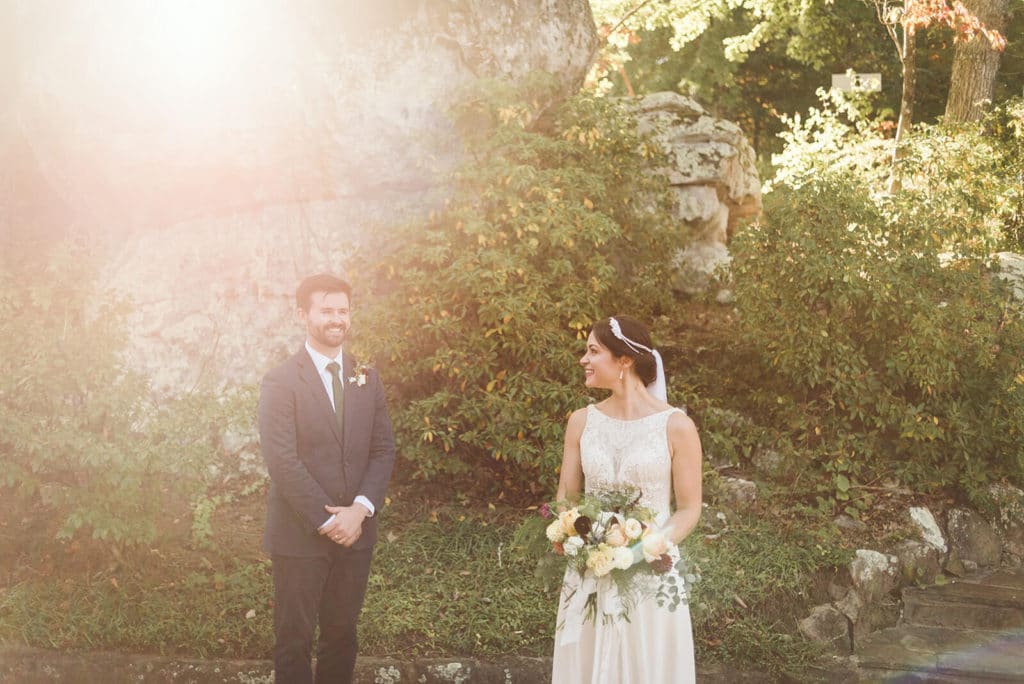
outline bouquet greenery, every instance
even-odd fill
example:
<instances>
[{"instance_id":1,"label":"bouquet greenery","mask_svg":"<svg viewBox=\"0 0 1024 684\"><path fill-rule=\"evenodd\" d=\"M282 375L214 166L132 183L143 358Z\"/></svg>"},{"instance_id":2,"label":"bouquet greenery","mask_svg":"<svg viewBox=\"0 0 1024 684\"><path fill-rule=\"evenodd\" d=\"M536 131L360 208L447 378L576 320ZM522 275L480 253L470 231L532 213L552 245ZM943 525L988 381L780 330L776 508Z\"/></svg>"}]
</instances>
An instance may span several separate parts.
<instances>
[{"instance_id":1,"label":"bouquet greenery","mask_svg":"<svg viewBox=\"0 0 1024 684\"><path fill-rule=\"evenodd\" d=\"M672 611L687 600L687 586L698 580L667 535L667 530L659 529L652 512L639 504L641 497L636 489L612 492L590 493L573 502L563 501L539 506L539 515L524 523L519 537L536 548L531 539L544 539L546 550L538 564L538 574L547 579L563 583L563 599L566 603L566 620L573 620L581 613L583 621L596 619L599 611L604 621L622 618L628 621L630 610L643 600L654 596L659 604ZM605 599L599 608L598 590L603 590ZM538 527L543 527L543 537L539 535Z\"/></svg>"}]
</instances>

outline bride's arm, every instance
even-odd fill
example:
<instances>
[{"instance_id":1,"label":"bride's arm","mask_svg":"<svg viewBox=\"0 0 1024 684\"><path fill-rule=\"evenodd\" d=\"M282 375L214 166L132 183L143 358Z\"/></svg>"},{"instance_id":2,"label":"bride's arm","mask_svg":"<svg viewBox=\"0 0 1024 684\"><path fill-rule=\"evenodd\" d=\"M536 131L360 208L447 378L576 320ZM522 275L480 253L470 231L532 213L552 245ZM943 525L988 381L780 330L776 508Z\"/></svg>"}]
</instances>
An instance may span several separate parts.
<instances>
[{"instance_id":1,"label":"bride's arm","mask_svg":"<svg viewBox=\"0 0 1024 684\"><path fill-rule=\"evenodd\" d=\"M696 526L702 510L702 448L696 427L691 419L684 414L677 412L671 416L668 426L668 437L672 455L672 474L673 488L676 504L676 511L669 520L666 526L670 540L677 544L687 537Z\"/></svg>"},{"instance_id":2,"label":"bride's arm","mask_svg":"<svg viewBox=\"0 0 1024 684\"><path fill-rule=\"evenodd\" d=\"M586 408L576 410L572 413L567 423L563 451L563 457L560 472L556 501L574 500L578 498L583 489L584 479L580 454L580 438L586 422Z\"/></svg>"}]
</instances>

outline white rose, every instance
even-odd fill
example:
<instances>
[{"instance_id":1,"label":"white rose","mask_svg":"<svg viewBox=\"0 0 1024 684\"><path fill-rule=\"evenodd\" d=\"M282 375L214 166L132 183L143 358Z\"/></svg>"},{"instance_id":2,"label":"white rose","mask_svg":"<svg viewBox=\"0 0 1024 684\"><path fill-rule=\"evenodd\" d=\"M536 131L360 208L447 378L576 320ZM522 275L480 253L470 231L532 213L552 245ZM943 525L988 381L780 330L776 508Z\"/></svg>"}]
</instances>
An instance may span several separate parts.
<instances>
[{"instance_id":1,"label":"white rose","mask_svg":"<svg viewBox=\"0 0 1024 684\"><path fill-rule=\"evenodd\" d=\"M642 544L642 548L644 557L647 562L652 562L657 560L668 551L669 546L668 541L662 532L653 532L644 537Z\"/></svg>"},{"instance_id":2,"label":"white rose","mask_svg":"<svg viewBox=\"0 0 1024 684\"><path fill-rule=\"evenodd\" d=\"M562 543L566 538L561 521L556 519L546 527L546 537L553 543Z\"/></svg>"},{"instance_id":3,"label":"white rose","mask_svg":"<svg viewBox=\"0 0 1024 684\"><path fill-rule=\"evenodd\" d=\"M634 563L634 553L630 548L622 546L624 547L615 548L612 553L614 567L623 570L627 570Z\"/></svg>"},{"instance_id":4,"label":"white rose","mask_svg":"<svg viewBox=\"0 0 1024 684\"><path fill-rule=\"evenodd\" d=\"M628 539L633 540L639 539L643 532L643 525L637 520L633 518L630 518L625 521L623 529Z\"/></svg>"},{"instance_id":5,"label":"white rose","mask_svg":"<svg viewBox=\"0 0 1024 684\"><path fill-rule=\"evenodd\" d=\"M580 512L575 508L574 508L561 512L558 519L562 525L565 536L571 536L576 534L574 525L576 520L580 517Z\"/></svg>"},{"instance_id":6,"label":"white rose","mask_svg":"<svg viewBox=\"0 0 1024 684\"><path fill-rule=\"evenodd\" d=\"M628 542L627 535L621 526L615 523L608 531L605 537L605 542L612 547L622 547Z\"/></svg>"},{"instance_id":7,"label":"white rose","mask_svg":"<svg viewBox=\"0 0 1024 684\"><path fill-rule=\"evenodd\" d=\"M566 556L576 556L581 548L585 545L583 541L578 535L566 538L563 545L563 550Z\"/></svg>"},{"instance_id":8,"label":"white rose","mask_svg":"<svg viewBox=\"0 0 1024 684\"><path fill-rule=\"evenodd\" d=\"M613 559L609 548L602 544L598 549L591 552L587 559L586 566L593 572L596 577L602 577L608 574L614 568Z\"/></svg>"}]
</instances>

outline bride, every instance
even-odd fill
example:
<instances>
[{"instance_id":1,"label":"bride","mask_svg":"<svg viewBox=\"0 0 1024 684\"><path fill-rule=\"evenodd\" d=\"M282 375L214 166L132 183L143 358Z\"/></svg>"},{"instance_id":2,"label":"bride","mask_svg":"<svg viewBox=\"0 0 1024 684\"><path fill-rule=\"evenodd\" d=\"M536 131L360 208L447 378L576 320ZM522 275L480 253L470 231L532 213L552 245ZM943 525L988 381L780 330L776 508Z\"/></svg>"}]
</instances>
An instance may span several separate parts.
<instances>
[{"instance_id":1,"label":"bride","mask_svg":"<svg viewBox=\"0 0 1024 684\"><path fill-rule=\"evenodd\" d=\"M568 420L557 500L575 500L580 494L634 490L641 492L640 504L654 513L660 530L676 545L695 528L701 511L701 444L693 421L682 411L667 404L661 359L644 325L633 319L622 316L601 320L592 326L581 362L587 387L611 390L610 397L574 412ZM579 573L567 572L559 605L552 674L552 684L663 684L695 681L694 647L689 611L685 602L671 610L647 592L629 609L628 618L603 619L601 602L611 602L609 583L597 583L597 616L587 620L581 613L580 602L571 600L580 588Z\"/></svg>"}]
</instances>

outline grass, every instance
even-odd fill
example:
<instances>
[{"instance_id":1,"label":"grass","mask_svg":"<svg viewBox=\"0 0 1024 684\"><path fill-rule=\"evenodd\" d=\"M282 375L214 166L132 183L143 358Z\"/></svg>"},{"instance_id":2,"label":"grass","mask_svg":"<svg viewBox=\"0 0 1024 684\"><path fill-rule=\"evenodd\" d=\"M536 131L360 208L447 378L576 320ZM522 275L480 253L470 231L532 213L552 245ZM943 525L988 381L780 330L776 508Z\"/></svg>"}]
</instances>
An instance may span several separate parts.
<instances>
[{"instance_id":1,"label":"grass","mask_svg":"<svg viewBox=\"0 0 1024 684\"><path fill-rule=\"evenodd\" d=\"M179 540L131 553L119 563L86 571L85 564L52 566L52 558L68 554L68 545L55 542L49 553L11 571L16 579L0 589L0 640L64 650L87 649L247 658L269 658L272 642L272 586L269 561L258 554L260 521L241 537L223 533L216 550L193 551ZM554 621L554 591L547 593L533 574L533 562L510 547L518 518L507 510L431 507L420 502L396 503L382 513L382 537L377 545L361 625L361 651L368 655L537 655L547 653ZM244 504L261 505L260 497Z\"/></svg>"},{"instance_id":2,"label":"grass","mask_svg":"<svg viewBox=\"0 0 1024 684\"><path fill-rule=\"evenodd\" d=\"M193 549L179 537L127 554L118 562L102 561L69 543L38 545L8 570L9 581L0 587L0 640L63 650L112 650L211 657L268 658L273 644L270 563L258 552L262 521L257 513L236 521L237 510L259 511L263 496L257 493L214 516L215 546L206 550ZM543 656L551 653L557 593L534 575L535 561L511 543L525 513L507 506L463 505L402 494L382 513L381 530L360 625L361 653L384 656ZM850 555L828 517L795 505L782 494L743 513L726 512L725 528L709 539L702 528L687 541L687 552L703 574L691 600L698 661L716 660L773 674L798 675L819 653L796 634L796 624L825 593L819 577Z\"/></svg>"},{"instance_id":3,"label":"grass","mask_svg":"<svg viewBox=\"0 0 1024 684\"><path fill-rule=\"evenodd\" d=\"M814 511L776 504L772 506L761 504L743 512L727 514L725 528L713 538L699 534L691 535L686 544L688 553L701 570L701 581L696 584L691 601L698 658L741 664L774 675L797 676L821 655L821 650L797 635L797 622L809 613L810 607L826 600L824 576L831 574L832 569L847 562L852 555L828 517Z\"/></svg>"}]
</instances>

